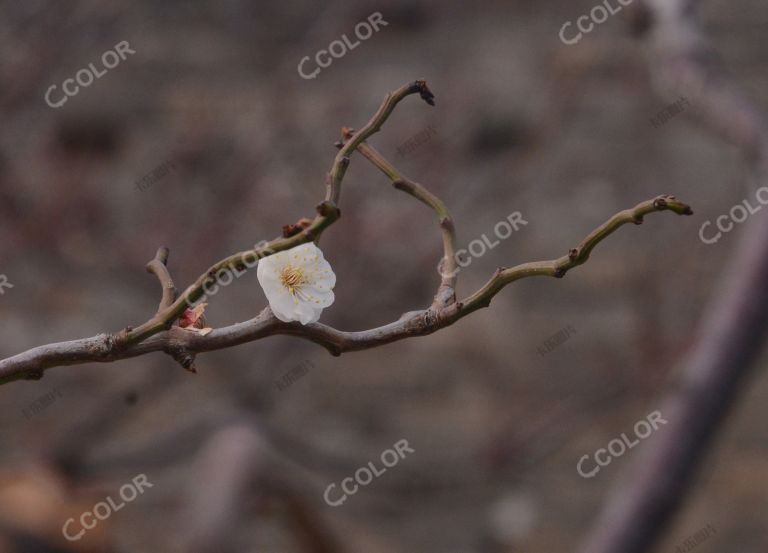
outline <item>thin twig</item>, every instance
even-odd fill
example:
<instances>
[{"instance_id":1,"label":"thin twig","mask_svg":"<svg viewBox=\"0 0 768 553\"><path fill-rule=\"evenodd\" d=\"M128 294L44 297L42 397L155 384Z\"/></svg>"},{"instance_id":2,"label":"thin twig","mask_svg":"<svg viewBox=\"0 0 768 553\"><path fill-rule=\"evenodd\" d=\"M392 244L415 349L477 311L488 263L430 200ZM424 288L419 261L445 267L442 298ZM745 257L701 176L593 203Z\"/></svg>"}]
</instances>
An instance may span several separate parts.
<instances>
[{"instance_id":1,"label":"thin twig","mask_svg":"<svg viewBox=\"0 0 768 553\"><path fill-rule=\"evenodd\" d=\"M596 245L626 223L638 223L649 213L668 210L685 216L692 212L689 207L670 196L661 196L639 204L634 208L616 214L590 234L580 245L565 256L554 260L527 263L508 269L498 269L487 284L465 300L441 307L409 312L396 321L374 329L355 332L342 331L320 323L304 325L279 321L267 307L254 319L214 330L205 336L174 327L128 347L115 348L112 336L104 334L84 339L41 346L0 361L0 384L24 378L39 378L46 368L90 362L110 362L175 347L194 353L223 349L278 334L297 336L318 343L335 355L350 351L364 350L411 337L428 335L455 322L482 307L488 306L492 298L508 284L525 277L538 276L562 277L566 271L585 262Z\"/></svg>"},{"instance_id":2,"label":"thin twig","mask_svg":"<svg viewBox=\"0 0 768 553\"><path fill-rule=\"evenodd\" d=\"M242 271L252 268L259 259L319 238L322 232L339 218L340 212L337 206L340 197L341 183L349 162L349 157L361 142L378 131L400 101L409 95L418 93L429 105L434 105L433 97L424 80L418 80L399 88L386 96L381 106L372 118L340 151L336 157L327 179L328 188L325 201L317 206L317 215L310 225L301 232L288 238L278 238L259 248L244 251L225 258L212 266L203 274L171 305L135 329L129 327L117 333L114 338L114 348L125 348L138 343L167 328L170 324L181 316L185 309L203 297L205 285L214 283L216 278L222 271L236 269Z\"/></svg>"},{"instance_id":3,"label":"thin twig","mask_svg":"<svg viewBox=\"0 0 768 553\"><path fill-rule=\"evenodd\" d=\"M366 142L361 142L356 150L383 172L392 182L395 187L414 197L434 210L437 215L442 235L444 255L440 266L441 284L435 296L433 307L443 307L456 301L455 290L458 275L455 242L455 227L453 218L443 201L420 184L407 178L398 170L379 152ZM354 134L354 130L345 127L342 131L343 140L347 142Z\"/></svg>"},{"instance_id":4,"label":"thin twig","mask_svg":"<svg viewBox=\"0 0 768 553\"><path fill-rule=\"evenodd\" d=\"M154 259L149 262L146 267L147 271L154 274L158 279L162 288L162 297L157 312L157 314L168 308L176 299L176 290L173 281L167 268L167 262L169 254L169 249L161 246L158 250Z\"/></svg>"},{"instance_id":5,"label":"thin twig","mask_svg":"<svg viewBox=\"0 0 768 553\"><path fill-rule=\"evenodd\" d=\"M482 307L487 307L494 296L505 286L517 280L532 276L549 276L561 279L569 270L586 262L594 248L604 239L625 224L632 223L637 225L642 224L645 215L658 211L669 210L679 215L693 215L692 209L672 196L660 196L654 199L643 202L633 208L619 212L587 236L577 247L570 250L568 254L555 260L524 263L511 268L499 268L487 284L462 302L462 312L466 314Z\"/></svg>"}]
</instances>

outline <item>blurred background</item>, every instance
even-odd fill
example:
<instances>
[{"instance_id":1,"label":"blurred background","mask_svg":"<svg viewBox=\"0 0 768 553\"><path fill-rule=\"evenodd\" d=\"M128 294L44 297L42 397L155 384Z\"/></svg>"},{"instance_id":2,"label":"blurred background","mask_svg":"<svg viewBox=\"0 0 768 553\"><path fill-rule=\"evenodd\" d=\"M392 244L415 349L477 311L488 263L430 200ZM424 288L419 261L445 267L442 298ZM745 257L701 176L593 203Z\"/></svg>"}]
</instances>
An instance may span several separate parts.
<instances>
[{"instance_id":1,"label":"blurred background","mask_svg":"<svg viewBox=\"0 0 768 553\"><path fill-rule=\"evenodd\" d=\"M495 225L517 211L527 223L459 273L459 296L466 296L484 283L497 266L561 256L613 213L665 192L692 204L695 216L650 215L644 225L623 227L565 279L529 279L508 287L485 309L434 335L334 358L314 343L277 336L199 357L195 376L164 355L51 369L41 381L0 386L0 552L236 551L295 552L548 553L575 549L635 449L587 480L578 475L575 464L658 408L659 396L694 339L696 325L747 222L708 246L699 239L699 227L755 194L740 154L707 133L685 112L656 127L650 121L679 98L655 95L640 44L628 31L629 7L568 47L557 37L564 23L590 11L595 1L281 1L155 2L0 0L0 272L13 286L0 295L0 359L42 344L135 327L154 314L160 295L157 280L143 269L160 245L170 247L170 271L181 290L218 259L278 235L282 226L314 213L342 126L361 127L387 92L424 77L437 98L435 108L409 96L370 142L409 176L438 194L454 213L460 248L485 235L493 243ZM321 246L337 275L336 299L321 321L346 331L373 328L428 305L439 282L440 237L431 212L402 193L362 157L355 154L343 185L340 220L324 234ZM763 356L736 409L724 424L692 491L656 551L671 551L709 524L717 530L697 551L765 552L768 547L767 359ZM758 105L768 106L767 8L762 0L712 0L704 4L703 27L733 78ZM214 328L253 318L268 304L252 271L212 297L205 315ZM415 451L338 507L325 504L324 492L404 438ZM61 527L142 474L154 485L75 542L64 539ZM126 40L134 52L54 109L44 97L90 64L103 71L102 54ZM387 25L308 80L296 68L306 55L305 72L316 70L315 54L344 35L355 43L355 26L378 12Z\"/></svg>"}]
</instances>

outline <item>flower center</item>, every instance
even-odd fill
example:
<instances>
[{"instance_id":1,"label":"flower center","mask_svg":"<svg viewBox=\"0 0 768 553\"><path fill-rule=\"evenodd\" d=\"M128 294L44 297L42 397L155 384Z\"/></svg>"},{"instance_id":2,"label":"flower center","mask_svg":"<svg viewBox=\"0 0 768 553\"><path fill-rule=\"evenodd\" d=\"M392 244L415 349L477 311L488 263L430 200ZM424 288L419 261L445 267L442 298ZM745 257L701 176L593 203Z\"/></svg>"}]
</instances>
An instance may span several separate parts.
<instances>
[{"instance_id":1,"label":"flower center","mask_svg":"<svg viewBox=\"0 0 768 553\"><path fill-rule=\"evenodd\" d=\"M281 283L290 293L295 295L297 289L303 284L307 283L306 277L303 273L303 269L299 267L295 268L289 265L282 269L280 276Z\"/></svg>"}]
</instances>

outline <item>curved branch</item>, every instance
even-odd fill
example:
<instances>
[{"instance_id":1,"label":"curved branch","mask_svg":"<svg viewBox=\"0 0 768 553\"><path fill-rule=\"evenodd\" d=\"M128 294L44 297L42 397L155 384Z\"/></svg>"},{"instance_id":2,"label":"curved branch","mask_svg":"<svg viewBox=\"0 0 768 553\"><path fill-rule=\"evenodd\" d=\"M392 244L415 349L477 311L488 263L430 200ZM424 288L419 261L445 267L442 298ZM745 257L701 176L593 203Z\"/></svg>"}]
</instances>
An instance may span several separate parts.
<instances>
[{"instance_id":1,"label":"curved branch","mask_svg":"<svg viewBox=\"0 0 768 553\"><path fill-rule=\"evenodd\" d=\"M677 200L674 196L663 195L654 199L643 202L633 208L619 212L602 225L593 231L575 248L570 250L568 254L555 260L525 263L511 268L499 268L488 283L462 302L462 311L472 311L489 305L492 298L505 286L517 280L532 276L549 276L561 279L569 270L586 262L594 248L604 239L623 225L630 223L638 225L642 223L645 215L657 211L669 210L679 215L692 215L693 212L689 206Z\"/></svg>"},{"instance_id":2,"label":"curved branch","mask_svg":"<svg viewBox=\"0 0 768 553\"><path fill-rule=\"evenodd\" d=\"M202 275L174 302L137 328L128 327L115 335L115 347L124 348L138 343L167 328L182 315L185 309L199 301L205 294L206 287L214 283L216 278L222 271L229 270L244 271L255 266L259 259L319 238L322 232L339 218L340 212L337 206L339 200L342 180L349 163L349 157L361 142L378 131L400 101L409 95L418 93L429 105L434 105L434 97L424 80L418 80L399 88L386 96L382 104L371 120L343 146L335 159L327 180L328 188L325 201L317 206L317 215L309 226L296 235L276 239L264 246L235 254L224 259L213 265Z\"/></svg>"},{"instance_id":3,"label":"curved branch","mask_svg":"<svg viewBox=\"0 0 768 553\"><path fill-rule=\"evenodd\" d=\"M366 142L361 142L356 150L365 157L391 179L393 186L405 192L433 209L438 217L443 243L443 258L440 266L441 284L435 296L433 307L440 307L448 305L456 301L455 292L458 271L457 266L455 240L455 226L452 216L443 201L420 184L407 178L398 170L380 153ZM352 129L344 128L342 132L344 140L348 140L355 134Z\"/></svg>"},{"instance_id":4,"label":"curved branch","mask_svg":"<svg viewBox=\"0 0 768 553\"><path fill-rule=\"evenodd\" d=\"M170 306L176 300L176 290L173 281L167 268L167 262L169 254L169 249L161 246L158 250L154 259L149 262L146 267L147 271L154 274L158 279L162 288L162 295L157 314Z\"/></svg>"},{"instance_id":5,"label":"curved branch","mask_svg":"<svg viewBox=\"0 0 768 553\"><path fill-rule=\"evenodd\" d=\"M527 263L508 269L498 269L487 284L463 301L407 313L398 320L378 328L355 332L342 331L320 323L305 325L279 321L268 308L251 320L217 329L204 336L178 327L173 327L127 347L116 347L113 335L103 334L84 339L41 346L0 361L0 384L24 378L40 378L45 370L51 367L96 362L108 362L139 356L150 352L182 350L193 354L226 348L279 334L296 336L318 343L335 355L345 352L368 349L411 337L427 335L452 324L480 308L488 306L492 298L508 284L525 277L536 276L562 277L568 270L584 263L596 245L626 223L640 224L644 215L652 212L668 210L678 214L688 215L692 213L689 207L670 196L661 196L618 213L588 235L582 243L567 255L556 260Z\"/></svg>"},{"instance_id":6,"label":"curved branch","mask_svg":"<svg viewBox=\"0 0 768 553\"><path fill-rule=\"evenodd\" d=\"M380 130L381 126L387 119L397 105L402 99L411 94L419 93L421 98L429 105L434 106L434 96L427 86L426 81L422 79L403 86L386 96L380 108L363 128L353 134L340 149L335 159L331 170L328 175L328 188L325 200L337 203L340 195L341 182L348 166L351 154L368 138Z\"/></svg>"}]
</instances>

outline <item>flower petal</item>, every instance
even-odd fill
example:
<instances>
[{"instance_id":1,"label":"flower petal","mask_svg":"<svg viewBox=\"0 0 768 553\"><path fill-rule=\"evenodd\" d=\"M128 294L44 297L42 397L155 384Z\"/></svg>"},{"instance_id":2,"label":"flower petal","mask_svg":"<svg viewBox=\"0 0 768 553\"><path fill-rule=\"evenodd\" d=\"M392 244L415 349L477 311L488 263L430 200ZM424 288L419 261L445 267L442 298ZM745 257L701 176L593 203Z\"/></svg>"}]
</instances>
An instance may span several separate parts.
<instances>
[{"instance_id":1,"label":"flower petal","mask_svg":"<svg viewBox=\"0 0 768 553\"><path fill-rule=\"evenodd\" d=\"M314 287L302 286L299 292L299 298L316 308L324 308L329 306L335 301L335 296L333 292L327 289L323 289L321 290Z\"/></svg>"},{"instance_id":2,"label":"flower petal","mask_svg":"<svg viewBox=\"0 0 768 553\"><path fill-rule=\"evenodd\" d=\"M332 290L336 282L336 277L330 265L324 258L321 250L313 243L306 243L286 251L276 253L259 261L257 272L258 279L273 312L278 319L285 322L298 321L305 325L318 321L324 307L330 306L334 302L335 296ZM283 272L286 268L303 278L290 291L283 282Z\"/></svg>"},{"instance_id":3,"label":"flower petal","mask_svg":"<svg viewBox=\"0 0 768 553\"><path fill-rule=\"evenodd\" d=\"M322 310L321 308L315 308L310 304L306 302L300 302L295 308L295 314L300 323L304 325L316 322L320 317Z\"/></svg>"},{"instance_id":4,"label":"flower petal","mask_svg":"<svg viewBox=\"0 0 768 553\"><path fill-rule=\"evenodd\" d=\"M281 287L272 293L266 292L270 307L277 318L284 322L290 322L298 319L295 313L295 309L299 302L298 298L296 298L285 289Z\"/></svg>"}]
</instances>

